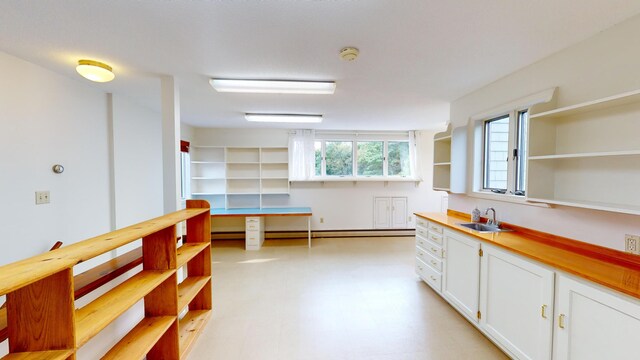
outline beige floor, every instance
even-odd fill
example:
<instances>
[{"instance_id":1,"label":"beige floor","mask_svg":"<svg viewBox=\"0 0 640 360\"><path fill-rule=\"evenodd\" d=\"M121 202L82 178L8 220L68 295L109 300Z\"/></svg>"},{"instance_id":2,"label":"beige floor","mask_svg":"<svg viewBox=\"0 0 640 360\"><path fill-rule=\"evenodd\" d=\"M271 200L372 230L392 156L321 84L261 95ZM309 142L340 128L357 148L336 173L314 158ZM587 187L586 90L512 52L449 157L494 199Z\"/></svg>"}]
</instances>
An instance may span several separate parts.
<instances>
[{"instance_id":1,"label":"beige floor","mask_svg":"<svg viewBox=\"0 0 640 360\"><path fill-rule=\"evenodd\" d=\"M188 359L227 360L312 359L335 360L345 359L390 360L421 359L503 359L507 357L414 275L414 239L398 238L317 239L310 250L301 241L267 242L261 251L245 252L239 242L216 245L213 250L213 286L214 312Z\"/></svg>"}]
</instances>

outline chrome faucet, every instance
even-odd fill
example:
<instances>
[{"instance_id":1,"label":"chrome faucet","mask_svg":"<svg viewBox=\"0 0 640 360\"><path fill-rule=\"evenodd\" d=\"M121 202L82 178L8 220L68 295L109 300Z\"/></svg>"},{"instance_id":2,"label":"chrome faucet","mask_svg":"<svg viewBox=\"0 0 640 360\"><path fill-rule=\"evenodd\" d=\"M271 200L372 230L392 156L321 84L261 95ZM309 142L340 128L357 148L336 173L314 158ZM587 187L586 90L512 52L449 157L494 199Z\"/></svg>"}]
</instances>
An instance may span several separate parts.
<instances>
[{"instance_id":1,"label":"chrome faucet","mask_svg":"<svg viewBox=\"0 0 640 360\"><path fill-rule=\"evenodd\" d=\"M499 224L496 220L496 212L494 208L490 207L491 208L487 208L485 212L485 215L488 215L489 211L493 211L493 215L492 220L490 217L487 221L487 225L492 226L499 226Z\"/></svg>"}]
</instances>

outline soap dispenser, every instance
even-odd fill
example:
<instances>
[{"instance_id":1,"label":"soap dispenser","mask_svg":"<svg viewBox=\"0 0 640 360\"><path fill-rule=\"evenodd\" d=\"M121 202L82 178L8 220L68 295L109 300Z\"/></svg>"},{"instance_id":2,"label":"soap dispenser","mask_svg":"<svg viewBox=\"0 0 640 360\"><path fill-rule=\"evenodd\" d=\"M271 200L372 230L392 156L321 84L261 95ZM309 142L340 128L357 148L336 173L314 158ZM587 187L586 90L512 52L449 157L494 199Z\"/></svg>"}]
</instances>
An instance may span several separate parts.
<instances>
[{"instance_id":1,"label":"soap dispenser","mask_svg":"<svg viewBox=\"0 0 640 360\"><path fill-rule=\"evenodd\" d=\"M480 210L476 206L474 210L473 210L471 214L471 218L472 222L480 222L480 218L481 214Z\"/></svg>"}]
</instances>

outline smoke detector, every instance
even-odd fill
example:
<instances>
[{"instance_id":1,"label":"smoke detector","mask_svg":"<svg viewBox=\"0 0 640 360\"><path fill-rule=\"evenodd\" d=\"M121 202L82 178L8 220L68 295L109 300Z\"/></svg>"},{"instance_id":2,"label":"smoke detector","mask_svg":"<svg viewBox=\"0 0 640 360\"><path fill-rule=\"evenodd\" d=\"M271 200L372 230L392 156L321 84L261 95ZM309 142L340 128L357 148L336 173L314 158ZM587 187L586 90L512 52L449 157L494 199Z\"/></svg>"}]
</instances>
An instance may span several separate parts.
<instances>
[{"instance_id":1,"label":"smoke detector","mask_svg":"<svg viewBox=\"0 0 640 360\"><path fill-rule=\"evenodd\" d=\"M351 61L355 60L358 56L359 55L359 51L357 48L353 47L344 47L340 52L340 58L343 60L347 61Z\"/></svg>"}]
</instances>

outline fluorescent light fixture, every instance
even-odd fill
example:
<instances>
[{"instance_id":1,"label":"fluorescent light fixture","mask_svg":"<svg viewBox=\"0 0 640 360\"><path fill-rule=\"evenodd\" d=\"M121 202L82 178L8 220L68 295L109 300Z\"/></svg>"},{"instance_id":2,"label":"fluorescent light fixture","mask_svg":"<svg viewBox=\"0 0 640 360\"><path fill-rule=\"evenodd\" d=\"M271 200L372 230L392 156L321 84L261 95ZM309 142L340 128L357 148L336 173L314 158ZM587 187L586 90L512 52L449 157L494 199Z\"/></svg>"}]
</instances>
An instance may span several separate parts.
<instances>
[{"instance_id":1,"label":"fluorescent light fixture","mask_svg":"<svg viewBox=\"0 0 640 360\"><path fill-rule=\"evenodd\" d=\"M79 74L89 80L96 82L108 82L113 80L115 76L110 66L101 62L96 61L92 60L79 60L76 69Z\"/></svg>"},{"instance_id":2,"label":"fluorescent light fixture","mask_svg":"<svg viewBox=\"0 0 640 360\"><path fill-rule=\"evenodd\" d=\"M256 122L288 123L318 123L322 122L323 115L290 114L264 114L246 113L245 117L247 121Z\"/></svg>"},{"instance_id":3,"label":"fluorescent light fixture","mask_svg":"<svg viewBox=\"0 0 640 360\"><path fill-rule=\"evenodd\" d=\"M251 80L229 79L211 79L210 83L213 88L219 92L261 93L290 94L333 94L336 86L335 82L331 81L297 81L275 80Z\"/></svg>"}]
</instances>

